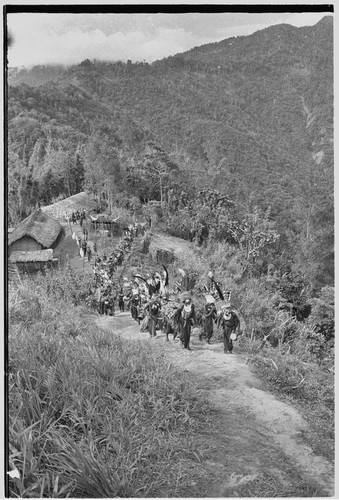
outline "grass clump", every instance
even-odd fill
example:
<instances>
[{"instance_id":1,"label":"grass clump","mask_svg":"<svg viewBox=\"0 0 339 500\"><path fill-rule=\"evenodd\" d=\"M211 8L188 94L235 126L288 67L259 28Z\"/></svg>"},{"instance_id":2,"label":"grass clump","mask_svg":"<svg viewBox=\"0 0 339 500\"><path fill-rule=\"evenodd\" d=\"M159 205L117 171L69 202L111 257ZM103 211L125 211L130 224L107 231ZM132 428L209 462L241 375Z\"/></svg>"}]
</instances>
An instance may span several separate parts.
<instances>
[{"instance_id":1,"label":"grass clump","mask_svg":"<svg viewBox=\"0 0 339 500\"><path fill-rule=\"evenodd\" d=\"M190 432L198 425L196 417L202 404L195 385L183 374L179 374L166 361L160 348L150 351L147 346L118 337L91 325L83 310L63 298L56 300L51 283L46 282L45 288L38 280L33 283L24 281L9 293L10 325L9 336L9 415L10 469L17 470L19 477L10 480L10 497L137 497L154 496L171 487L168 481L177 479L164 473L176 459L186 456L190 443ZM31 317L27 304L32 301L37 304Z\"/></svg>"},{"instance_id":2,"label":"grass clump","mask_svg":"<svg viewBox=\"0 0 339 500\"><path fill-rule=\"evenodd\" d=\"M334 352L330 347L319 348L319 342L323 347L323 339L314 338L315 332L303 324L291 323L296 326L292 329L293 335L287 343L280 343L275 348L268 342L263 343L262 339L252 339L241 336L239 342L239 347L249 354L248 358L262 380L269 385L270 389L278 395L297 405L310 425L310 429L305 439L309 441L312 447L316 452L330 460L334 460ZM290 332L290 325L286 325Z\"/></svg>"}]
</instances>

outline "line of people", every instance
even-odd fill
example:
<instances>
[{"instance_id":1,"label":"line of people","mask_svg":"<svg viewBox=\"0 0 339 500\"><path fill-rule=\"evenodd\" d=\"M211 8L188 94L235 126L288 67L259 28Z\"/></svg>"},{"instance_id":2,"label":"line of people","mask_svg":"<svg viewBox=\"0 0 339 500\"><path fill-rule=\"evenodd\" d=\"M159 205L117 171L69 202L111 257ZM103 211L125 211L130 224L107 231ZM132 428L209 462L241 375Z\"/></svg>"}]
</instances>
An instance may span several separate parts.
<instances>
[{"instance_id":1,"label":"line of people","mask_svg":"<svg viewBox=\"0 0 339 500\"><path fill-rule=\"evenodd\" d=\"M182 284L174 280L174 287L170 289L167 269L164 265L162 273L155 272L144 276L135 273L130 281L126 275L121 282L114 282L113 275L119 266L123 263L126 251L131 249L132 241L138 230L137 226L129 225L125 230L125 234L114 250L107 255L97 256L93 265L94 284L90 292L89 302L96 304L99 314L114 316L116 301L120 312L129 311L132 317L141 327L141 331L148 331L151 338L155 336L158 328L166 335L166 341L171 333L175 341L178 336L183 348L190 350L190 340L193 327L198 327L200 341L204 340L210 345L215 325L223 330L224 353L233 353L233 343L240 331L240 321L230 302L230 290L221 291L220 283L216 282L211 272L208 273L209 281L201 292L206 301L205 305L196 307L189 292L180 293L182 289L187 290L183 284L187 276L183 270L179 269L182 279Z\"/></svg>"},{"instance_id":2,"label":"line of people","mask_svg":"<svg viewBox=\"0 0 339 500\"><path fill-rule=\"evenodd\" d=\"M82 226L87 217L86 210L84 209L80 211L78 210L74 212L72 212L71 217L72 218L70 218L73 224L79 223L80 225L81 226Z\"/></svg>"},{"instance_id":3,"label":"line of people","mask_svg":"<svg viewBox=\"0 0 339 500\"><path fill-rule=\"evenodd\" d=\"M119 311L130 310L132 318L141 325L141 331L148 331L151 338L156 336L156 330L160 329L165 335L168 342L168 334L173 334L174 341L178 336L184 348L190 350L190 340L193 327L199 327L199 340L202 341L205 337L206 343L210 344L215 325L223 330L224 353L233 353L233 343L240 331L240 320L229 301L217 302L211 293L205 294L206 303L203 308L196 307L189 293L180 294L179 290L170 292L165 286L165 292L148 288L138 278L129 282L125 276L124 284L119 293ZM215 285L211 279L210 290L214 290Z\"/></svg>"},{"instance_id":4,"label":"line of people","mask_svg":"<svg viewBox=\"0 0 339 500\"><path fill-rule=\"evenodd\" d=\"M113 276L117 269L122 265L126 255L126 252L130 251L133 239L137 232L137 223L125 228L124 235L114 249L109 252L105 252L100 256L97 255L96 243L94 249L96 255L93 267L93 283L89 291L88 304L97 307L99 314L115 316L115 303L117 299L119 291L118 285L114 283ZM87 245L87 252L91 250Z\"/></svg>"}]
</instances>

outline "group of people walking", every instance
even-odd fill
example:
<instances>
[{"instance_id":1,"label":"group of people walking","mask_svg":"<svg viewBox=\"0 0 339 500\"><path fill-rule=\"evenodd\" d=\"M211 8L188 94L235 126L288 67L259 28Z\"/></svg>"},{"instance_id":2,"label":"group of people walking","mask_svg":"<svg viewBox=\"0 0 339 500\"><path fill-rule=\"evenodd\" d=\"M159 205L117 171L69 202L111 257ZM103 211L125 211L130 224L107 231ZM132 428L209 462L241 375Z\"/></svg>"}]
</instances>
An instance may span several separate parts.
<instances>
[{"instance_id":1,"label":"group of people walking","mask_svg":"<svg viewBox=\"0 0 339 500\"><path fill-rule=\"evenodd\" d=\"M199 332L198 336L200 341L204 339L210 345L215 326L223 330L224 352L232 354L233 350L233 343L240 331L240 320L229 301L218 302L211 293L205 294L206 305L202 306L196 306L189 291L182 294L177 290L169 290L167 286L164 291L156 290L147 288L147 284L150 280L142 282L140 277L131 281L124 277L123 285L118 293L119 311L129 311L132 317L141 327L141 331L148 331L151 338L155 336L158 329L165 333L167 341L170 333L175 341L178 336L183 348L190 350L190 341L193 327L197 327Z\"/></svg>"},{"instance_id":2,"label":"group of people walking","mask_svg":"<svg viewBox=\"0 0 339 500\"><path fill-rule=\"evenodd\" d=\"M74 212L72 212L71 216L71 220L73 224L79 223L80 225L81 226L82 226L84 221L85 221L87 216L85 208L80 211L78 210Z\"/></svg>"},{"instance_id":3,"label":"group of people walking","mask_svg":"<svg viewBox=\"0 0 339 500\"><path fill-rule=\"evenodd\" d=\"M210 272L208 285L201 294L205 299L205 304L201 306L201 300L196 296L197 306L193 301L193 297L185 285L187 276L182 270L178 270L182 276L183 287L186 291L182 293L180 283L174 280L174 288L169 287L168 273L165 265L162 273L155 272L144 277L139 274L134 274L131 279L121 275L114 279L114 274L123 263L126 254L131 248L133 239L138 232L139 228L137 224L125 228L124 235L114 250L95 257L93 268L94 282L90 290L90 300L92 305L96 304L99 314L114 316L117 304L120 312L129 311L132 317L141 327L141 331L148 331L151 338L156 336L157 330L161 330L169 341L168 335L173 334L173 340L179 339L183 348L190 350L190 342L192 329L196 327L199 340L210 344L215 326L223 331L224 352L232 354L233 350L233 343L240 331L240 321L230 302L230 291L222 293Z\"/></svg>"},{"instance_id":4,"label":"group of people walking","mask_svg":"<svg viewBox=\"0 0 339 500\"><path fill-rule=\"evenodd\" d=\"M125 307L123 298L122 287L118 285L119 279L114 280L114 274L123 263L127 252L130 251L133 239L139 229L137 224L132 224L124 228L124 234L115 248L109 252L105 251L98 255L97 248L94 248L95 254L93 266L93 283L90 288L88 302L96 307L99 314L115 316L115 304L118 298L120 311L124 311ZM89 246L87 251L91 250Z\"/></svg>"}]
</instances>

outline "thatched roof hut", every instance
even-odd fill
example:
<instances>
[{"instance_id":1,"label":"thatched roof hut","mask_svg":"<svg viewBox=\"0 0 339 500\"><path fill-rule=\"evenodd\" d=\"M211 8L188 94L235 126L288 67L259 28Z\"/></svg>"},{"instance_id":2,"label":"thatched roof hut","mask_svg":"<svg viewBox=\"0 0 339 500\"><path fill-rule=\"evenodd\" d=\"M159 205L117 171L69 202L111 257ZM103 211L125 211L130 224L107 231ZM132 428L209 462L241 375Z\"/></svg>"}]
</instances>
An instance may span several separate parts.
<instances>
[{"instance_id":1,"label":"thatched roof hut","mask_svg":"<svg viewBox=\"0 0 339 500\"><path fill-rule=\"evenodd\" d=\"M44 273L46 270L58 266L58 259L53 257L53 249L45 249L47 250L33 251L12 251L10 256L8 260L8 266L9 278L16 279L17 275L24 273L33 274L40 271Z\"/></svg>"},{"instance_id":2,"label":"thatched roof hut","mask_svg":"<svg viewBox=\"0 0 339 500\"><path fill-rule=\"evenodd\" d=\"M38 209L18 225L12 233L8 235L9 253L14 251L33 252L52 248L56 248L65 236L65 231L62 225L58 221L47 215L40 209Z\"/></svg>"},{"instance_id":3,"label":"thatched roof hut","mask_svg":"<svg viewBox=\"0 0 339 500\"><path fill-rule=\"evenodd\" d=\"M12 251L8 261L12 263L17 263L22 262L20 263L35 262L47 262L53 260L53 249L46 249L48 250L32 251Z\"/></svg>"},{"instance_id":4,"label":"thatched roof hut","mask_svg":"<svg viewBox=\"0 0 339 500\"><path fill-rule=\"evenodd\" d=\"M47 206L42 207L42 211L48 215L61 222L66 223L66 214L69 218L72 213L78 210L81 212L85 209L88 215L91 211L97 211L98 206L98 202L90 195L84 192L81 192Z\"/></svg>"},{"instance_id":5,"label":"thatched roof hut","mask_svg":"<svg viewBox=\"0 0 339 500\"><path fill-rule=\"evenodd\" d=\"M89 219L93 228L103 230L108 230L112 236L116 236L121 235L123 226L119 224L119 216L112 220L108 215L104 214L96 214L96 216L90 214Z\"/></svg>"},{"instance_id":6,"label":"thatched roof hut","mask_svg":"<svg viewBox=\"0 0 339 500\"><path fill-rule=\"evenodd\" d=\"M99 214L95 215L90 215L90 218L91 222L96 223L116 224L120 224L118 222L119 217L115 218L116 219L111 219L108 215L104 214Z\"/></svg>"}]
</instances>

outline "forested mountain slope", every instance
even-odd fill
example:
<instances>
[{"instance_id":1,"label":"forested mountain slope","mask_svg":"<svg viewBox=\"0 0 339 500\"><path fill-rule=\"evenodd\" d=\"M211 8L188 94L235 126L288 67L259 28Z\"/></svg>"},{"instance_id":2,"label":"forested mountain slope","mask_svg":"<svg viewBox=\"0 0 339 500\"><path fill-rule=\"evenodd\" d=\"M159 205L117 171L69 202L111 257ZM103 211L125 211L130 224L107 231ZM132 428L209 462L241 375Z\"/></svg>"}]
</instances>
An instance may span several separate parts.
<instances>
[{"instance_id":1,"label":"forested mountain slope","mask_svg":"<svg viewBox=\"0 0 339 500\"><path fill-rule=\"evenodd\" d=\"M115 192L147 199L159 199L163 197L162 187L189 190L207 188L217 189L232 198L238 214L245 214L256 206L265 211L270 207L270 215L281 235L280 244L283 252L296 247L300 261L310 260L320 267L324 282L331 282L333 259L333 33L332 18L326 17L314 26L299 28L288 25L273 26L245 37L236 37L203 46L153 63L92 62L88 60L55 74L51 80L34 87L20 82L32 83L32 75L12 72L8 92L9 173L10 215L13 221L24 216L39 198L49 203L53 197L75 194L85 183L93 188L98 184L114 184ZM38 73L41 83L51 78L51 70L40 68ZM154 168L156 178L167 181L161 187L146 175Z\"/></svg>"}]
</instances>

